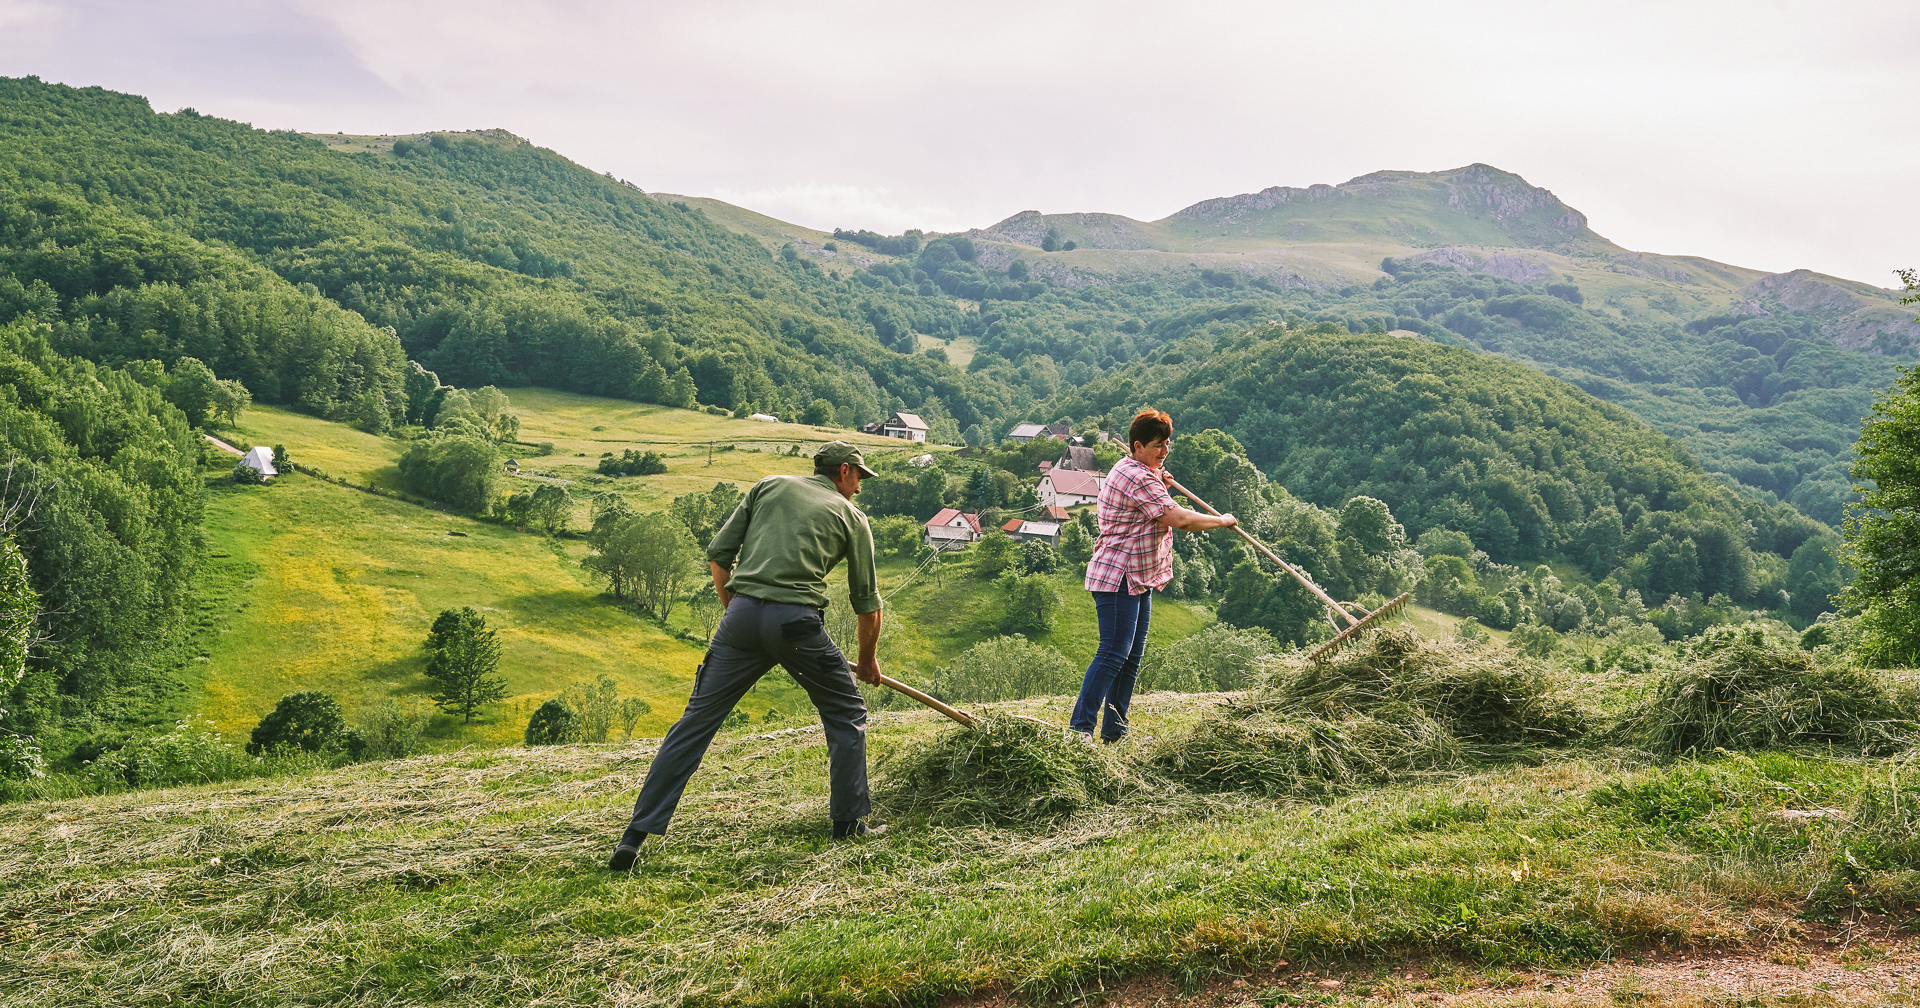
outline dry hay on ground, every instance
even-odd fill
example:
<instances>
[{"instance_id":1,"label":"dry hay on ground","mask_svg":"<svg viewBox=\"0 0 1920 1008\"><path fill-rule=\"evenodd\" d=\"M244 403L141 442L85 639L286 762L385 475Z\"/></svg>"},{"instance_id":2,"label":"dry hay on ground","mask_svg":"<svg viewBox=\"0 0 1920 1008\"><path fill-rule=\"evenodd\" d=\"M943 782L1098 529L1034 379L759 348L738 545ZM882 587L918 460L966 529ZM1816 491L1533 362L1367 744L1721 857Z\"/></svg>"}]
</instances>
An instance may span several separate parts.
<instances>
[{"instance_id":1,"label":"dry hay on ground","mask_svg":"<svg viewBox=\"0 0 1920 1008\"><path fill-rule=\"evenodd\" d=\"M1689 664L1666 675L1642 708L1626 719L1627 736L1654 753L1669 755L1720 748L1738 750L1824 744L1869 757L1899 752L1920 739L1920 726L1881 683L1862 669L1845 665L1818 663L1812 655L1758 627L1727 628L1700 641Z\"/></svg>"},{"instance_id":2,"label":"dry hay on ground","mask_svg":"<svg viewBox=\"0 0 1920 1008\"><path fill-rule=\"evenodd\" d=\"M1297 662L1291 673L1277 677L1265 695L1249 698L1270 707L1327 714L1343 710L1395 719L1410 711L1433 719L1465 743L1483 745L1558 743L1583 733L1586 720L1578 710L1555 695L1555 684L1543 669L1506 650L1427 638L1406 630L1373 633L1364 646L1327 663Z\"/></svg>"},{"instance_id":3,"label":"dry hay on ground","mask_svg":"<svg viewBox=\"0 0 1920 1008\"><path fill-rule=\"evenodd\" d=\"M1461 770L1473 760L1512 752L1517 747L1566 741L1586 729L1580 711L1553 696L1553 681L1544 673L1501 651L1425 638L1410 632L1382 631L1335 661L1317 664L1298 658L1271 671L1265 686L1224 705L1220 712L1156 747L1151 763L1169 776L1205 790L1248 790L1273 795L1342 791L1418 775Z\"/></svg>"},{"instance_id":4,"label":"dry hay on ground","mask_svg":"<svg viewBox=\"0 0 1920 1008\"><path fill-rule=\"evenodd\" d=\"M1096 804L1112 804L1128 793L1153 790L1157 787L1115 748L1090 746L1071 737L1062 728L1017 715L989 712L979 715L975 727L956 729L890 755L881 766L878 802L892 814L914 816L938 825L1025 825L1059 820Z\"/></svg>"}]
</instances>

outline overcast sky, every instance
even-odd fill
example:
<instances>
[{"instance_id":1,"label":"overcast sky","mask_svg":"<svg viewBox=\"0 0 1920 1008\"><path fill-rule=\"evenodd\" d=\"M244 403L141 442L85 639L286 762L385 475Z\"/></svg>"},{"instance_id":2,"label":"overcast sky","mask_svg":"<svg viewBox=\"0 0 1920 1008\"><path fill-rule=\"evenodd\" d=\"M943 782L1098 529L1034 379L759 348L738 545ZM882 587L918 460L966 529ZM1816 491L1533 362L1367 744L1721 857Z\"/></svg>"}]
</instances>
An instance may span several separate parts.
<instances>
[{"instance_id":1,"label":"overcast sky","mask_svg":"<svg viewBox=\"0 0 1920 1008\"><path fill-rule=\"evenodd\" d=\"M1021 210L1114 212L1150 221L1204 198L1345 179L1380 169L1439 170L1482 161L1520 174L1588 214L1594 229L1630 249L1696 255L1776 272L1801 267L1890 287L1893 268L1920 266L1920 133L1913 120L1920 5L1848 0L1727 2L1262 2L700 2L325 0L0 0L0 73L144 94L160 112L186 107L268 128L372 134L500 127L652 191L713 196L812 227L952 230L989 224Z\"/></svg>"}]
</instances>

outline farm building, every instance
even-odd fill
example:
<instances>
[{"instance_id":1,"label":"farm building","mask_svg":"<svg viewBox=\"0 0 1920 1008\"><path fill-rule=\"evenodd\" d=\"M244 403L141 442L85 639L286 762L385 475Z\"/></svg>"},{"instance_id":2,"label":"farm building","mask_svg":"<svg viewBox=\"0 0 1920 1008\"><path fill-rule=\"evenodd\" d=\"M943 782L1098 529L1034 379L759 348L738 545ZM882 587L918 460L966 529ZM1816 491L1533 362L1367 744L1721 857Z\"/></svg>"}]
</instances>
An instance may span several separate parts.
<instances>
[{"instance_id":1,"label":"farm building","mask_svg":"<svg viewBox=\"0 0 1920 1008\"><path fill-rule=\"evenodd\" d=\"M1065 470L1053 469L1042 476L1035 491L1041 504L1064 508L1097 502L1103 478L1100 474L1075 470Z\"/></svg>"},{"instance_id":2,"label":"farm building","mask_svg":"<svg viewBox=\"0 0 1920 1008\"><path fill-rule=\"evenodd\" d=\"M260 473L263 478L271 478L279 474L273 463L273 453L271 449L263 446L256 446L248 451L242 459L240 464L251 468Z\"/></svg>"},{"instance_id":3,"label":"farm building","mask_svg":"<svg viewBox=\"0 0 1920 1008\"><path fill-rule=\"evenodd\" d=\"M1039 541L1058 546L1061 528L1060 523L1025 520L1016 518L1008 521L1001 529L1010 537L1018 541Z\"/></svg>"},{"instance_id":4,"label":"farm building","mask_svg":"<svg viewBox=\"0 0 1920 1008\"><path fill-rule=\"evenodd\" d=\"M979 515L960 512L952 508L944 508L924 524L924 540L927 545L948 549L972 543L981 537Z\"/></svg>"},{"instance_id":5,"label":"farm building","mask_svg":"<svg viewBox=\"0 0 1920 1008\"><path fill-rule=\"evenodd\" d=\"M928 428L925 422L915 414L907 413L895 413L882 423L881 432L884 436L904 439L916 442L923 442L927 439Z\"/></svg>"},{"instance_id":6,"label":"farm building","mask_svg":"<svg viewBox=\"0 0 1920 1008\"><path fill-rule=\"evenodd\" d=\"M1037 437L1047 436L1048 431L1045 425L1030 423L1023 423L1014 427L1007 437L1011 440L1022 443L1030 441Z\"/></svg>"},{"instance_id":7,"label":"farm building","mask_svg":"<svg viewBox=\"0 0 1920 1008\"><path fill-rule=\"evenodd\" d=\"M1094 451L1091 447L1069 446L1051 467L1054 471L1065 470L1075 470L1104 475L1104 470L1100 469L1094 455Z\"/></svg>"}]
</instances>

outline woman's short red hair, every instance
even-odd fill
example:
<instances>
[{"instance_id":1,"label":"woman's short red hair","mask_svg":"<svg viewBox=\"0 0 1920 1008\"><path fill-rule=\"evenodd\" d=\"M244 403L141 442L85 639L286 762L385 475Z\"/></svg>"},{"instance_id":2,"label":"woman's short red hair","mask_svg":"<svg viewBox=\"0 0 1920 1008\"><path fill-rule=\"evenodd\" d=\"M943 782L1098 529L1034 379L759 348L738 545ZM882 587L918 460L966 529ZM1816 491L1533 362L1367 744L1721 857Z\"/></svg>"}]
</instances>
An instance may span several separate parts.
<instances>
[{"instance_id":1,"label":"woman's short red hair","mask_svg":"<svg viewBox=\"0 0 1920 1008\"><path fill-rule=\"evenodd\" d=\"M1128 445L1129 451L1135 443L1150 444L1154 442L1170 438L1172 434L1171 417L1163 411L1149 408L1137 413L1130 424L1128 436Z\"/></svg>"}]
</instances>

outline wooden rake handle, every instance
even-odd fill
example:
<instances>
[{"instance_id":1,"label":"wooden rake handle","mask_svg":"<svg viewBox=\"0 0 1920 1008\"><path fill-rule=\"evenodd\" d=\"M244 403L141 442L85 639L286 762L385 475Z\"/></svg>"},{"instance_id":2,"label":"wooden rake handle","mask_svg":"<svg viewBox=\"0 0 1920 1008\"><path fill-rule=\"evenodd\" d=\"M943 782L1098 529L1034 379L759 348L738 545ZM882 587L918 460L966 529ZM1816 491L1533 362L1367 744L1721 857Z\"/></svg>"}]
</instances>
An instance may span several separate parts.
<instances>
[{"instance_id":1,"label":"wooden rake handle","mask_svg":"<svg viewBox=\"0 0 1920 1008\"><path fill-rule=\"evenodd\" d=\"M964 726L971 728L976 724L973 717L946 704L923 692L882 674L879 678L879 683L908 696Z\"/></svg>"},{"instance_id":2,"label":"wooden rake handle","mask_svg":"<svg viewBox=\"0 0 1920 1008\"><path fill-rule=\"evenodd\" d=\"M1333 611L1338 613L1352 626L1357 626L1359 622L1345 607L1331 598L1328 594L1301 571L1283 559L1236 524L1233 528L1244 540L1289 574ZM1219 512L1177 481L1171 481L1172 488L1190 499L1212 515L1221 516Z\"/></svg>"}]
</instances>

